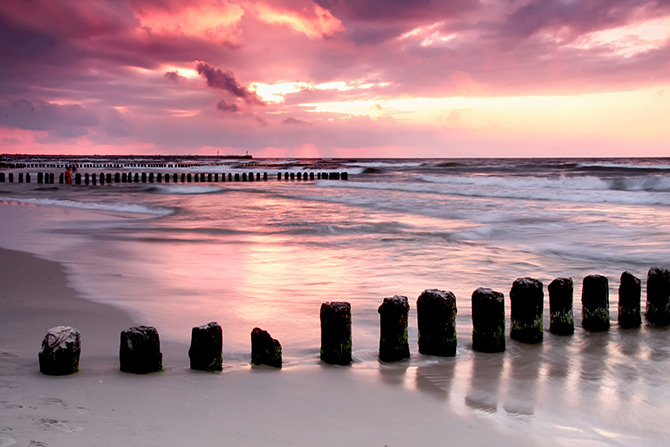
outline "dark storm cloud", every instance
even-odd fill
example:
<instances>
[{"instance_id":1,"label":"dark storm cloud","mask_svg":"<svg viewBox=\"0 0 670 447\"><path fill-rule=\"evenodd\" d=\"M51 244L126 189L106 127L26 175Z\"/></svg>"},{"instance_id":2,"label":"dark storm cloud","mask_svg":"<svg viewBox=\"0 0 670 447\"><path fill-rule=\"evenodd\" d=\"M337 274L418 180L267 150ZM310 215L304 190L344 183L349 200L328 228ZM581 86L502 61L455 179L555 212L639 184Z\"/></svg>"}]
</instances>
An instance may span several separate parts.
<instances>
[{"instance_id":1,"label":"dark storm cloud","mask_svg":"<svg viewBox=\"0 0 670 447\"><path fill-rule=\"evenodd\" d=\"M217 109L223 112L230 113L236 113L240 111L240 110L239 106L233 103L228 103L224 100L220 100L217 104Z\"/></svg>"},{"instance_id":2,"label":"dark storm cloud","mask_svg":"<svg viewBox=\"0 0 670 447\"><path fill-rule=\"evenodd\" d=\"M209 87L222 90L237 98L243 99L248 104L264 105L264 104L256 94L243 87L235 78L233 73L229 71L224 71L220 69L213 67L205 62L199 62L196 68L199 74L205 78Z\"/></svg>"},{"instance_id":3,"label":"dark storm cloud","mask_svg":"<svg viewBox=\"0 0 670 447\"><path fill-rule=\"evenodd\" d=\"M75 137L88 134L91 128L100 122L98 117L86 109L78 105L60 105L48 103L44 101L38 101L18 100L5 105L0 105L0 127L15 128L30 130L47 131L62 137Z\"/></svg>"}]
</instances>

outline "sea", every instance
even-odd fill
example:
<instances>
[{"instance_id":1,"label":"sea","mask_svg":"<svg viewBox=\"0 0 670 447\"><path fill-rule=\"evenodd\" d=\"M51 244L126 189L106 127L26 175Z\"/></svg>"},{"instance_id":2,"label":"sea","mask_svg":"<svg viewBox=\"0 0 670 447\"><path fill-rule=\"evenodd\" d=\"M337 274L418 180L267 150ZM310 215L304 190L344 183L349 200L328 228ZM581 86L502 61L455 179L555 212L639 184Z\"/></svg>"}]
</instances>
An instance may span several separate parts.
<instances>
[{"instance_id":1,"label":"sea","mask_svg":"<svg viewBox=\"0 0 670 447\"><path fill-rule=\"evenodd\" d=\"M138 323L156 327L162 339L189 345L192 327L216 321L224 327L224 370L249 369L250 333L255 326L268 331L283 347L285 374L293 368L320 367L320 307L323 302L346 301L352 304L353 370L441 399L454 411L479 417L492 424L520 433L546 433L549 444L591 446L670 446L670 330L647 325L627 330L617 325L619 276L626 270L642 280L642 312L645 308L647 271L652 267L670 268L670 158L548 159L270 159L101 157L76 159L79 173L162 173L216 174L220 181L107 183L64 185L57 181L64 169L31 166L44 161L24 156L25 168L2 169L6 173L31 172L31 183L0 183L1 247L26 251L64 265L70 284L83 298L122 308ZM515 278L534 277L544 283L544 342L532 346L508 339L505 353L483 354L472 350L471 295L480 286L504 293L509 331L509 292ZM423 355L417 349L416 298L426 289L450 290L457 297L457 354L452 359ZM410 359L397 362L379 362L379 306L385 297L407 296L410 304L409 323ZM589 332L580 327L582 278L593 273L608 277L611 329L605 332ZM547 285L558 276L574 279L575 335L561 336L550 334ZM54 172L55 184L37 184L38 172ZM253 175L255 181L229 181L228 174ZM348 179L330 179L330 173L345 173ZM53 158L49 162L71 163L76 160Z\"/></svg>"}]
</instances>

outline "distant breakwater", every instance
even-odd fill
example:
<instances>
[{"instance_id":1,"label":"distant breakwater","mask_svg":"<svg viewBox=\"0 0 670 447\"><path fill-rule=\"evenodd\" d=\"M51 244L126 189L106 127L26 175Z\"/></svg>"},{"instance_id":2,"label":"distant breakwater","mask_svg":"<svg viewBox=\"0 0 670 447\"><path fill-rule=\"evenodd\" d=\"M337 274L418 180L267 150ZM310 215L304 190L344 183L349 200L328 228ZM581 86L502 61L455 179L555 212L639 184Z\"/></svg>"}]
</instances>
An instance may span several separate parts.
<instances>
[{"instance_id":1,"label":"distant breakwater","mask_svg":"<svg viewBox=\"0 0 670 447\"><path fill-rule=\"evenodd\" d=\"M244 182L265 181L274 178L278 181L349 180L348 172L331 171L279 172L269 174L264 172L208 173L176 173L145 171L143 172L110 172L88 173L76 172L72 174L72 178L69 183L65 173L61 172L56 180L55 172L8 172L10 173L0 172L0 183L20 183L55 184L58 180L59 184L71 183L77 185L100 185L116 183L193 183Z\"/></svg>"}]
</instances>

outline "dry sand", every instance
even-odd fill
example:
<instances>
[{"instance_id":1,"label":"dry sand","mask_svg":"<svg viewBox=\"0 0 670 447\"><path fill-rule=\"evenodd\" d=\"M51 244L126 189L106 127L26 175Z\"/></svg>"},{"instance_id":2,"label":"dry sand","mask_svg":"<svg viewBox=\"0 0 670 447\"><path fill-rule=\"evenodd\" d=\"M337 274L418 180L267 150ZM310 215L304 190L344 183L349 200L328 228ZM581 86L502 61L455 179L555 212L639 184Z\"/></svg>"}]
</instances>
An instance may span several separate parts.
<instances>
[{"instance_id":1,"label":"dry sand","mask_svg":"<svg viewBox=\"0 0 670 447\"><path fill-rule=\"evenodd\" d=\"M0 249L0 446L176 446L185 445L266 446L387 446L482 445L511 446L538 445L539 440L509 433L484 418L456 414L440 398L385 381L378 370L369 371L323 365L306 366L276 370L268 368L226 368L223 373L215 374L192 371L188 368L187 346L163 343L165 372L141 376L118 371L119 332L137 323L119 310L79 298L69 286L60 266L20 252ZM58 325L68 325L78 328L82 334L81 372L66 377L49 377L39 373L37 356L45 330Z\"/></svg>"}]
</instances>

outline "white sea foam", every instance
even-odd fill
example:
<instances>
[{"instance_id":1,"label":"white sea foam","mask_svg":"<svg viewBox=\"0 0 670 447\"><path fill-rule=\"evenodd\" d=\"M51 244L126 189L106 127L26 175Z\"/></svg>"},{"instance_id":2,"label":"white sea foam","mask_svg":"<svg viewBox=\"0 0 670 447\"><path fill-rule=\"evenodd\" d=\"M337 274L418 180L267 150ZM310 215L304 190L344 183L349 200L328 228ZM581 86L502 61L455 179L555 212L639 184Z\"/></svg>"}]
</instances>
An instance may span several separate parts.
<instances>
[{"instance_id":1,"label":"white sea foam","mask_svg":"<svg viewBox=\"0 0 670 447\"><path fill-rule=\"evenodd\" d=\"M162 194L190 195L201 194L209 194L222 192L226 189L218 186L207 186L185 185L162 185L155 187L155 191Z\"/></svg>"},{"instance_id":2,"label":"white sea foam","mask_svg":"<svg viewBox=\"0 0 670 447\"><path fill-rule=\"evenodd\" d=\"M0 197L0 203L14 203L35 205L42 206L54 206L87 210L114 212L137 214L145 214L159 216L165 216L173 213L173 211L167 208L149 206L136 204L116 202L112 203L92 202L84 202L69 200L45 198L22 198Z\"/></svg>"}]
</instances>

